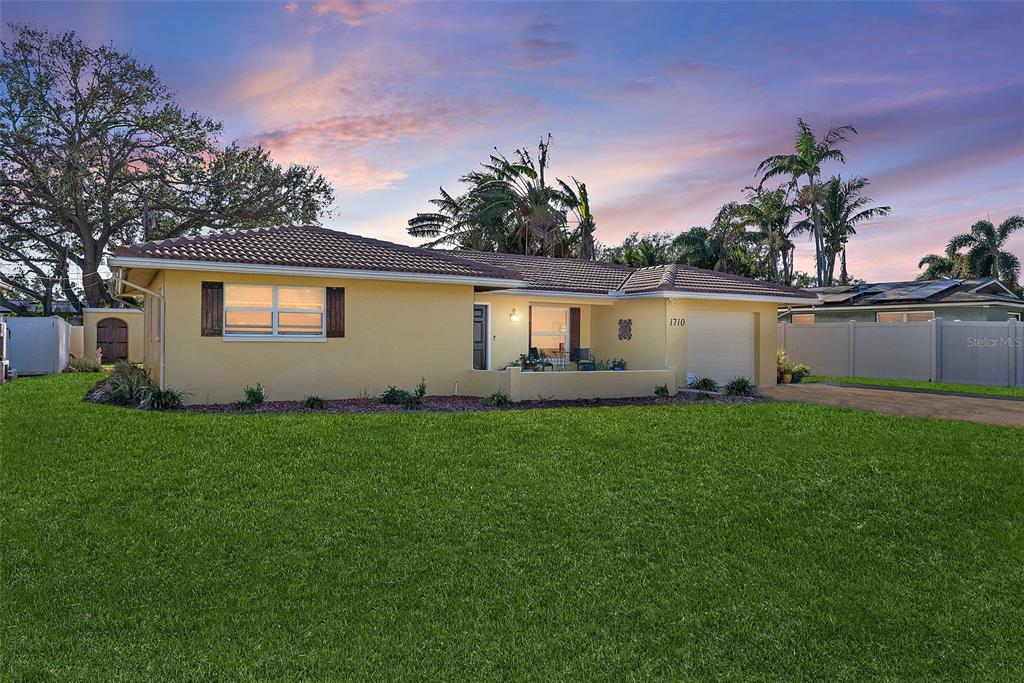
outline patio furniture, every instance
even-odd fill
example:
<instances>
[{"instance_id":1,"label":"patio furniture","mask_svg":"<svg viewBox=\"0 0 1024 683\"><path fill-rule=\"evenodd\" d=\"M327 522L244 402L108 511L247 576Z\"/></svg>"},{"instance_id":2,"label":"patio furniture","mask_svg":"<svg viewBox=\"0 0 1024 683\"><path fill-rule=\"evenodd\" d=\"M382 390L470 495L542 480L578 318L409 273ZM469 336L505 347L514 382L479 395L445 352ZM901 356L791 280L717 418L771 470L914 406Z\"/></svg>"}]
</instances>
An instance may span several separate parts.
<instances>
[{"instance_id":1,"label":"patio furniture","mask_svg":"<svg viewBox=\"0 0 1024 683\"><path fill-rule=\"evenodd\" d=\"M576 351L576 365L578 370L589 370L591 371L596 369L596 365L591 356L591 352L590 348L578 348Z\"/></svg>"}]
</instances>

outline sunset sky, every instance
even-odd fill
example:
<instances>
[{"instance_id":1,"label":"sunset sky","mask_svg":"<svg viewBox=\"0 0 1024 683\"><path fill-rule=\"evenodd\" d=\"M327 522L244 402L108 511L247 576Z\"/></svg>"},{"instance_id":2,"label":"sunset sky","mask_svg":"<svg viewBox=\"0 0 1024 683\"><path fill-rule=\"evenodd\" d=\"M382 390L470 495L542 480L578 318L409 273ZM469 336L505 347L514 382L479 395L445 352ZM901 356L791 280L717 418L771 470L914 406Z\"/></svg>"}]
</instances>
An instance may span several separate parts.
<instances>
[{"instance_id":1,"label":"sunset sky","mask_svg":"<svg viewBox=\"0 0 1024 683\"><path fill-rule=\"evenodd\" d=\"M508 152L551 132L553 174L587 182L602 244L615 244L631 232L677 231L709 223L718 206L741 197L762 157L789 151L798 115L818 129L852 123L861 133L845 145L848 165L828 170L870 177L870 196L893 207L893 215L864 226L850 246L850 273L869 280L913 278L920 255L941 250L949 237L988 215L996 222L1024 210L1024 4L516 3L411 2L378 4L343 0L312 2L192 2L30 3L2 0L0 12L3 22L29 22L57 31L74 29L90 42L108 41L154 66L187 107L225 121L225 138L266 145L278 160L314 163L331 179L338 195L328 227L409 243L404 224L443 186L457 191L457 177L484 159L493 146ZM811 270L809 244L801 243L800 269ZM1024 234L1018 234L1010 248L1024 259Z\"/></svg>"}]
</instances>

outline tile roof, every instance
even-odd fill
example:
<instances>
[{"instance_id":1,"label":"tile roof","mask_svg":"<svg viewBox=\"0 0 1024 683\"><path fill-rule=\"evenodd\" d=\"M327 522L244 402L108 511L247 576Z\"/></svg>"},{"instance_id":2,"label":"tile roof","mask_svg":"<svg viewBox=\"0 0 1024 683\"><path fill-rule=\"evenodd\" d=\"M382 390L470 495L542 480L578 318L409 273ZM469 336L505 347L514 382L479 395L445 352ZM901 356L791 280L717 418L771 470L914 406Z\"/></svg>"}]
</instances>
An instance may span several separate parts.
<instances>
[{"instance_id":1,"label":"tile roof","mask_svg":"<svg viewBox=\"0 0 1024 683\"><path fill-rule=\"evenodd\" d=\"M162 240L118 248L114 257L127 257L278 266L408 273L507 280L512 288L525 281L525 289L606 295L613 292L625 295L670 291L725 295L816 299L816 294L763 281L675 264L640 269L605 262L485 252L436 250L407 246L313 226L285 226L279 227L231 231L198 236Z\"/></svg>"},{"instance_id":2,"label":"tile roof","mask_svg":"<svg viewBox=\"0 0 1024 683\"><path fill-rule=\"evenodd\" d=\"M205 235L162 240L118 248L114 256L297 267L346 269L515 280L519 277L516 273L486 264L458 258L450 252L417 248L313 226L285 226L234 231Z\"/></svg>"},{"instance_id":3,"label":"tile roof","mask_svg":"<svg viewBox=\"0 0 1024 683\"><path fill-rule=\"evenodd\" d=\"M652 291L673 291L709 294L731 294L743 296L758 296L765 297L780 296L802 298L814 300L818 297L814 293L765 281L678 264L670 264L637 269L622 288L622 292L633 293Z\"/></svg>"},{"instance_id":4,"label":"tile roof","mask_svg":"<svg viewBox=\"0 0 1024 683\"><path fill-rule=\"evenodd\" d=\"M459 250L452 252L459 257L515 271L528 283L526 289L605 294L619 289L636 269L601 261L586 261L574 259Z\"/></svg>"},{"instance_id":5,"label":"tile roof","mask_svg":"<svg viewBox=\"0 0 1024 683\"><path fill-rule=\"evenodd\" d=\"M456 251L460 257L499 266L519 273L529 284L527 289L608 294L612 291L628 294L639 294L660 291L669 291L746 296L805 298L812 302L818 296L813 293L764 281L676 264L636 268L597 261L504 254L489 252Z\"/></svg>"}]
</instances>

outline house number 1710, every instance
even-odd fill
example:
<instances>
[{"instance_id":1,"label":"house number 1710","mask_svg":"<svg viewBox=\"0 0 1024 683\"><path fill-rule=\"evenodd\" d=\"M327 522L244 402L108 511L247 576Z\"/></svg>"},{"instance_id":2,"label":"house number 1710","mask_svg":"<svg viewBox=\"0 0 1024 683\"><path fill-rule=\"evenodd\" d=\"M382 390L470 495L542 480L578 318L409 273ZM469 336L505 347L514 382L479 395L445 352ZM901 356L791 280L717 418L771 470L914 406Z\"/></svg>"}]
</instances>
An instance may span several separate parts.
<instances>
[{"instance_id":1,"label":"house number 1710","mask_svg":"<svg viewBox=\"0 0 1024 683\"><path fill-rule=\"evenodd\" d=\"M685 326L685 318L670 318L670 326Z\"/></svg>"}]
</instances>

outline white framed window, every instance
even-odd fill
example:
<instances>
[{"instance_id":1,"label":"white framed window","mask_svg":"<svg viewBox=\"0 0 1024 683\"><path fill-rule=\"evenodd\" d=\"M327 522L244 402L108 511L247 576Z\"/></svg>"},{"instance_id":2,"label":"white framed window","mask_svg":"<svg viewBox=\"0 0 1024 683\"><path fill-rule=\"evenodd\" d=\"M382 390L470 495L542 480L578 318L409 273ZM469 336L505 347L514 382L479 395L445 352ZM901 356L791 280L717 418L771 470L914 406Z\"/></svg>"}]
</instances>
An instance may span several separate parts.
<instances>
[{"instance_id":1,"label":"white framed window","mask_svg":"<svg viewBox=\"0 0 1024 683\"><path fill-rule=\"evenodd\" d=\"M530 306L530 336L530 347L535 348L549 356L556 356L564 354L569 348L568 332L569 328L569 307Z\"/></svg>"},{"instance_id":2,"label":"white framed window","mask_svg":"<svg viewBox=\"0 0 1024 683\"><path fill-rule=\"evenodd\" d=\"M1021 321L1021 313L1017 312L1010 312L1012 313L1008 313L1008 320L1013 320L1019 322Z\"/></svg>"},{"instance_id":3,"label":"white framed window","mask_svg":"<svg viewBox=\"0 0 1024 683\"><path fill-rule=\"evenodd\" d=\"M792 324L815 324L815 314L792 314Z\"/></svg>"},{"instance_id":4,"label":"white framed window","mask_svg":"<svg viewBox=\"0 0 1024 683\"><path fill-rule=\"evenodd\" d=\"M913 311L909 312L876 312L876 322L898 323L905 322L924 322L933 320L935 318L934 311Z\"/></svg>"},{"instance_id":5,"label":"white framed window","mask_svg":"<svg viewBox=\"0 0 1024 683\"><path fill-rule=\"evenodd\" d=\"M318 287L224 284L224 304L223 333L225 337L246 338L325 338L325 288Z\"/></svg>"}]
</instances>

